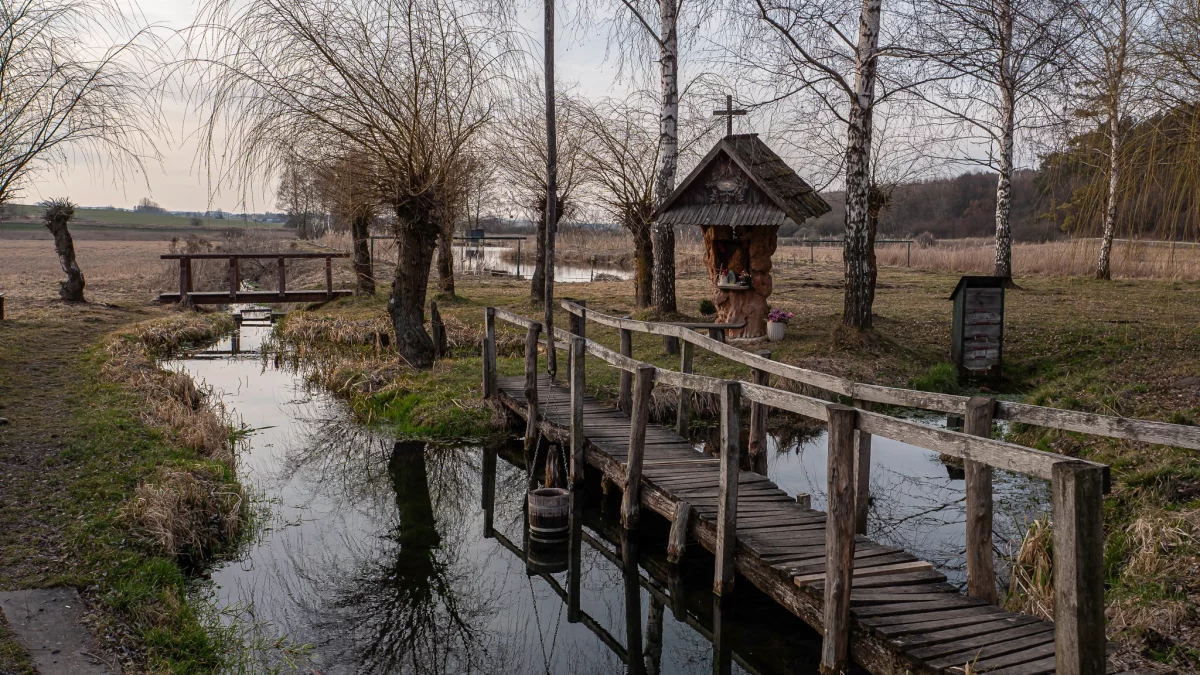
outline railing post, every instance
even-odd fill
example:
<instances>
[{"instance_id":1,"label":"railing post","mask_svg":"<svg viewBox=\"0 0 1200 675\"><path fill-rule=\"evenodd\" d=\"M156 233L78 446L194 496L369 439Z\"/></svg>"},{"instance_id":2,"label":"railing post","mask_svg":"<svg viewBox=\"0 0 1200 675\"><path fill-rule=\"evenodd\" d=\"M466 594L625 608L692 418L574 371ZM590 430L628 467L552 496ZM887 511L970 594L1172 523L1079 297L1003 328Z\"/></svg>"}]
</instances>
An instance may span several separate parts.
<instances>
[{"instance_id":1,"label":"railing post","mask_svg":"<svg viewBox=\"0 0 1200 675\"><path fill-rule=\"evenodd\" d=\"M734 583L738 489L740 462L739 434L740 428L741 384L736 381L724 381L720 389L720 465L717 524L715 551L716 562L713 593L720 596L732 593Z\"/></svg>"},{"instance_id":2,"label":"railing post","mask_svg":"<svg viewBox=\"0 0 1200 675\"><path fill-rule=\"evenodd\" d=\"M570 413L570 457L569 480L573 489L582 485L584 480L585 458L585 440L583 428L583 408L585 377L586 339L577 335L572 337L569 345L571 357L569 361Z\"/></svg>"},{"instance_id":3,"label":"railing post","mask_svg":"<svg viewBox=\"0 0 1200 675\"><path fill-rule=\"evenodd\" d=\"M431 317L431 336L434 347L434 357L436 361L445 358L448 347L444 323L442 321L440 312L435 301L430 301Z\"/></svg>"},{"instance_id":4,"label":"railing post","mask_svg":"<svg viewBox=\"0 0 1200 675\"><path fill-rule=\"evenodd\" d=\"M724 328L713 327L709 329L710 338L722 343L726 343L726 332Z\"/></svg>"},{"instance_id":5,"label":"railing post","mask_svg":"<svg viewBox=\"0 0 1200 675\"><path fill-rule=\"evenodd\" d=\"M618 408L627 414L632 415L631 404L632 373L622 369L620 376L618 398ZM621 328L620 331L620 353L624 356L632 358L632 330Z\"/></svg>"},{"instance_id":6,"label":"railing post","mask_svg":"<svg viewBox=\"0 0 1200 675\"><path fill-rule=\"evenodd\" d=\"M872 435L863 431L855 430L855 437L855 533L865 535L867 531L870 495L870 475L872 447ZM853 402L857 408L867 411L871 410L871 402L857 399Z\"/></svg>"},{"instance_id":7,"label":"railing post","mask_svg":"<svg viewBox=\"0 0 1200 675\"><path fill-rule=\"evenodd\" d=\"M569 332L580 337L586 337L586 300L574 300L573 302L583 308L581 313L577 315L573 312L569 314Z\"/></svg>"},{"instance_id":8,"label":"railing post","mask_svg":"<svg viewBox=\"0 0 1200 675\"><path fill-rule=\"evenodd\" d=\"M652 365L640 365L637 370L627 458L625 484L622 499L621 517L623 526L627 529L633 529L637 527L640 514L640 481L642 474L646 431L649 415L649 404L654 382L655 370Z\"/></svg>"},{"instance_id":9,"label":"railing post","mask_svg":"<svg viewBox=\"0 0 1200 675\"><path fill-rule=\"evenodd\" d=\"M229 261L229 287L230 285L229 296L231 301L236 299L236 294L240 287L239 268L238 258L235 256L230 256Z\"/></svg>"},{"instance_id":10,"label":"railing post","mask_svg":"<svg viewBox=\"0 0 1200 675\"><path fill-rule=\"evenodd\" d=\"M966 531L967 595L996 604L999 600L994 568L992 537L993 515L992 468L984 463L966 459L964 463L966 508ZM971 397L967 404L964 420L964 433L990 439L996 400L986 397Z\"/></svg>"},{"instance_id":11,"label":"railing post","mask_svg":"<svg viewBox=\"0 0 1200 675\"><path fill-rule=\"evenodd\" d=\"M495 321L495 307L486 307L485 312L485 335L482 347L483 367L483 398L492 398L496 395L497 379Z\"/></svg>"},{"instance_id":12,"label":"railing post","mask_svg":"<svg viewBox=\"0 0 1200 675\"><path fill-rule=\"evenodd\" d=\"M4 293L0 293L0 321L4 321L4 307L5 295Z\"/></svg>"},{"instance_id":13,"label":"railing post","mask_svg":"<svg viewBox=\"0 0 1200 675\"><path fill-rule=\"evenodd\" d=\"M325 260L326 293L327 299L333 299L332 269L332 258L326 255Z\"/></svg>"},{"instance_id":14,"label":"railing post","mask_svg":"<svg viewBox=\"0 0 1200 675\"><path fill-rule=\"evenodd\" d=\"M179 260L179 270L180 274L179 279L179 294L181 304L189 304L190 301L188 295L192 289L192 280L191 273L190 258L182 257Z\"/></svg>"},{"instance_id":15,"label":"railing post","mask_svg":"<svg viewBox=\"0 0 1200 675\"><path fill-rule=\"evenodd\" d=\"M285 262L285 258L281 257L277 258L278 270L278 278L279 294L281 298L286 294L286 281Z\"/></svg>"},{"instance_id":16,"label":"railing post","mask_svg":"<svg viewBox=\"0 0 1200 675\"><path fill-rule=\"evenodd\" d=\"M826 549L824 601L824 636L822 642L820 671L827 675L847 673L850 629L850 602L855 542L855 520L856 516L854 460L855 430L857 411L851 407L830 403L826 407L828 418L828 504L826 524Z\"/></svg>"},{"instance_id":17,"label":"railing post","mask_svg":"<svg viewBox=\"0 0 1200 675\"><path fill-rule=\"evenodd\" d=\"M677 504L668 539L667 558L669 563L676 564L680 562L685 551L692 510L691 504L681 499Z\"/></svg>"},{"instance_id":18,"label":"railing post","mask_svg":"<svg viewBox=\"0 0 1200 675\"><path fill-rule=\"evenodd\" d=\"M537 380L538 348L538 340L542 325L535 322L528 327L525 345L525 382L524 393L527 400L527 411L528 415L524 441L524 452L528 467L531 472L537 468L533 466L534 452L537 442L538 391Z\"/></svg>"},{"instance_id":19,"label":"railing post","mask_svg":"<svg viewBox=\"0 0 1200 675\"><path fill-rule=\"evenodd\" d=\"M679 435L687 439L691 413L691 390L681 386L678 390L678 398L676 428ZM691 342L683 341L681 347L681 359L680 372L689 374L693 372L693 360L694 346Z\"/></svg>"},{"instance_id":20,"label":"railing post","mask_svg":"<svg viewBox=\"0 0 1200 675\"><path fill-rule=\"evenodd\" d=\"M494 449L487 448L483 451L482 464L482 507L484 511L484 527L483 536L488 539L493 537L497 453Z\"/></svg>"},{"instance_id":21,"label":"railing post","mask_svg":"<svg viewBox=\"0 0 1200 675\"><path fill-rule=\"evenodd\" d=\"M1052 490L1055 614L1056 673L1063 675L1104 675L1106 666L1106 650L1103 569L1104 540L1103 533L1103 496L1104 468L1082 462L1064 461L1054 465L1052 472Z\"/></svg>"},{"instance_id":22,"label":"railing post","mask_svg":"<svg viewBox=\"0 0 1200 675\"><path fill-rule=\"evenodd\" d=\"M767 429L768 405L756 402L751 404L751 414L748 447L748 457L750 470L764 476L768 474L767 460L768 456L767 447ZM769 386L770 374L766 371L756 368L752 368L752 380L755 385ZM771 359L771 352L767 350L759 350L756 355L766 359Z\"/></svg>"}]
</instances>

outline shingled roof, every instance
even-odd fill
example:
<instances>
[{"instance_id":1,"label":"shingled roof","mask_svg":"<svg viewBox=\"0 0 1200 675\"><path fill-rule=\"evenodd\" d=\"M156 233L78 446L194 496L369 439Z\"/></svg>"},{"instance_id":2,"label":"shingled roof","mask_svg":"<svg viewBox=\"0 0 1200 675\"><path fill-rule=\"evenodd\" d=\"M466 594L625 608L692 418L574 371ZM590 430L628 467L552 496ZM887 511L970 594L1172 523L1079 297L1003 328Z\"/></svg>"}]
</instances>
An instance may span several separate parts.
<instances>
[{"instance_id":1,"label":"shingled roof","mask_svg":"<svg viewBox=\"0 0 1200 675\"><path fill-rule=\"evenodd\" d=\"M683 181L656 212L657 221L667 224L682 225L778 226L791 221L799 224L808 218L822 215L832 210L821 196L754 134L729 135L720 140Z\"/></svg>"}]
</instances>

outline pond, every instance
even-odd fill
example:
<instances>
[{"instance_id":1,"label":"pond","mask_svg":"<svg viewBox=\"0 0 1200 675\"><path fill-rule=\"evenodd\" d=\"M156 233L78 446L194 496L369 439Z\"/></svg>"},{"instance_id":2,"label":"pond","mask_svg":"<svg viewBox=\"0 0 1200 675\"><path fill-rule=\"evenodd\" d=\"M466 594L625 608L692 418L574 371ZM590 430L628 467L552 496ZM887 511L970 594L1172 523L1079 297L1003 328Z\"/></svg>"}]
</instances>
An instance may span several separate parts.
<instances>
[{"instance_id":1,"label":"pond","mask_svg":"<svg viewBox=\"0 0 1200 675\"><path fill-rule=\"evenodd\" d=\"M583 540L579 555L579 617L568 611L569 574L556 568L532 574L524 552L523 492L527 481L519 446L428 445L400 440L355 423L345 405L327 394L307 388L299 375L255 354L270 328L242 326L236 355L220 355L233 345L228 338L209 352L171 363L220 393L224 402L252 431L239 458L239 472L255 493L263 525L237 558L215 566L204 591L217 607L251 622L250 643L271 646L279 637L310 646L303 654L265 649L270 665L286 665L291 658L301 672L340 673L692 673L702 671L743 673L816 673L821 638L741 578L732 601L722 605L711 595L712 558L691 553L675 575L665 560L666 522L649 517L635 537L624 536L613 504L590 484L583 500ZM951 578L962 579L962 481L951 478L935 454L876 438L871 534L937 563ZM785 491L813 493L814 508L822 506L825 452L823 434L772 438L769 472ZM997 475L997 527L1005 537L1004 523L1033 516L1044 502L1044 485ZM485 485L494 485L494 506L485 510Z\"/></svg>"},{"instance_id":2,"label":"pond","mask_svg":"<svg viewBox=\"0 0 1200 675\"><path fill-rule=\"evenodd\" d=\"M515 249L498 247L455 246L455 254L456 272L463 274L487 274L494 270L513 275L519 274L527 278L532 272L532 246L522 251L525 260L518 266ZM565 264L555 261L555 281L567 283L586 282L601 280L628 280L633 278L633 272L616 266L591 263L585 266Z\"/></svg>"}]
</instances>

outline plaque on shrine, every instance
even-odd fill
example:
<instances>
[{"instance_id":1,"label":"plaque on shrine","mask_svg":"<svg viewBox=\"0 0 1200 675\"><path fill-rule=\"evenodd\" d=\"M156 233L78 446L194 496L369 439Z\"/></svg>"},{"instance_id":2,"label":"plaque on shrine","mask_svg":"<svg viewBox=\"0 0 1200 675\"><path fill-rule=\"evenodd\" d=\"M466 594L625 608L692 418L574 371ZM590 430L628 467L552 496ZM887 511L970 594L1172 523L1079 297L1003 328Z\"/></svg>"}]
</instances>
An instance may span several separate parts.
<instances>
[{"instance_id":1,"label":"plaque on shrine","mask_svg":"<svg viewBox=\"0 0 1200 675\"><path fill-rule=\"evenodd\" d=\"M730 330L730 335L737 337L758 337L765 334L768 299L772 292L772 256L776 250L779 227L789 222L797 224L830 211L830 207L814 189L754 134L726 135L710 151L659 208L655 215L660 223L676 226L698 226L702 230L706 266L711 284L712 299L718 311L718 323L745 324L740 330Z\"/></svg>"}]
</instances>

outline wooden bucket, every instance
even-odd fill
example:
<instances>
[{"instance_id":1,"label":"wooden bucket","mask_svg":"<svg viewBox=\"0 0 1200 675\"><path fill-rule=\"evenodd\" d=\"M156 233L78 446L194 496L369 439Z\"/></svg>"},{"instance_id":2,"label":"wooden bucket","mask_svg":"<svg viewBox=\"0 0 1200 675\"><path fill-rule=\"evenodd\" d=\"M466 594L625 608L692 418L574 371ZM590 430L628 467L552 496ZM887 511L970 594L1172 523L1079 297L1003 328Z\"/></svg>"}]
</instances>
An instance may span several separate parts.
<instances>
[{"instance_id":1,"label":"wooden bucket","mask_svg":"<svg viewBox=\"0 0 1200 675\"><path fill-rule=\"evenodd\" d=\"M562 542L568 538L570 493L566 490L561 488L541 488L530 491L528 495L528 520L531 540L547 543Z\"/></svg>"},{"instance_id":2,"label":"wooden bucket","mask_svg":"<svg viewBox=\"0 0 1200 675\"><path fill-rule=\"evenodd\" d=\"M569 548L566 540L549 542L536 540L531 536L528 542L528 549L526 561L527 565L527 571L531 574L547 573L553 574L568 570L569 554Z\"/></svg>"}]
</instances>

